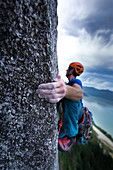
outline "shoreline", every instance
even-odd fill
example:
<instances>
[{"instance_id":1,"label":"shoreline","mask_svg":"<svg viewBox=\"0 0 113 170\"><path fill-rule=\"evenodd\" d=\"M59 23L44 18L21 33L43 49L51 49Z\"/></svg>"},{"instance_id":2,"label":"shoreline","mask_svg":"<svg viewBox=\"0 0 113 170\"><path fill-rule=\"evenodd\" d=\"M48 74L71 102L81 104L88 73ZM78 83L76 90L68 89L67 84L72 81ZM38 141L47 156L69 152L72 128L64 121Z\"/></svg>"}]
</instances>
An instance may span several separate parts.
<instances>
[{"instance_id":1,"label":"shoreline","mask_svg":"<svg viewBox=\"0 0 113 170\"><path fill-rule=\"evenodd\" d=\"M113 142L106 136L96 127L93 125L93 129L97 134L98 139L99 139L106 145L111 149L113 150Z\"/></svg>"}]
</instances>

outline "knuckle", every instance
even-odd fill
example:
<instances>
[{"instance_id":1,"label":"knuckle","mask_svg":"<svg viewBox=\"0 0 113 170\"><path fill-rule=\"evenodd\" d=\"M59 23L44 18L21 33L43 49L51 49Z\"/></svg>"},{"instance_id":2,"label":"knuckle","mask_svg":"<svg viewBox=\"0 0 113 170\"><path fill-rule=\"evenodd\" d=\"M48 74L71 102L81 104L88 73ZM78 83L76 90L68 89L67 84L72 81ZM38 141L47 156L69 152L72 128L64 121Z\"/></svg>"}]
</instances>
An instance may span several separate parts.
<instances>
[{"instance_id":1,"label":"knuckle","mask_svg":"<svg viewBox=\"0 0 113 170\"><path fill-rule=\"evenodd\" d=\"M54 89L54 84L53 83L49 83L51 84L49 85L50 89Z\"/></svg>"},{"instance_id":2,"label":"knuckle","mask_svg":"<svg viewBox=\"0 0 113 170\"><path fill-rule=\"evenodd\" d=\"M52 94L52 98L54 99L58 98L56 96L56 94Z\"/></svg>"}]
</instances>

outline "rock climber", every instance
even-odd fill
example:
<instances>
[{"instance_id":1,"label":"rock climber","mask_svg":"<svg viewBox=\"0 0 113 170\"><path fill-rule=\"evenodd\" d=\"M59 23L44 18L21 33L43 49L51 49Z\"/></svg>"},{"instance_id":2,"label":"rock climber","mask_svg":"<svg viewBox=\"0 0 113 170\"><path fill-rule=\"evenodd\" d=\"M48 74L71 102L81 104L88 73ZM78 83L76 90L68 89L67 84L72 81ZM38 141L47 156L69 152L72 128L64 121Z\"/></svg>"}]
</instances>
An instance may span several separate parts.
<instances>
[{"instance_id":1,"label":"rock climber","mask_svg":"<svg viewBox=\"0 0 113 170\"><path fill-rule=\"evenodd\" d=\"M68 150L72 147L75 142L77 133L78 133L78 124L79 120L81 120L83 116L83 105L82 101L83 95L83 89L81 80L76 77L79 76L83 73L84 69L83 65L81 63L77 62L74 62L70 64L66 72L66 77L67 77L69 82L65 84L63 80L61 79L60 75L57 75L54 81L55 82L40 84L38 87L38 88L37 92L40 98L44 98L50 102L53 103L59 103L60 101L62 102L64 114L63 115L62 125L60 128L58 136L58 144L59 150L63 151L67 151Z\"/></svg>"}]
</instances>

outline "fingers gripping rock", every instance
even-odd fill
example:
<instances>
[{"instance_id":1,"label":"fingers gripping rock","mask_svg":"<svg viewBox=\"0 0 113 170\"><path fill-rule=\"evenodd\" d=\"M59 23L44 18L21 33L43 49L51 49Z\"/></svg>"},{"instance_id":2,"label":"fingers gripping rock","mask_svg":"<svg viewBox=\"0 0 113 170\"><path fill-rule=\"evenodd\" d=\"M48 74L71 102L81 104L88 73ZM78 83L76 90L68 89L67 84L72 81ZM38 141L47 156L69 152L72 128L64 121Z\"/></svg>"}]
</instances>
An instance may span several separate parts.
<instances>
[{"instance_id":1,"label":"fingers gripping rock","mask_svg":"<svg viewBox=\"0 0 113 170\"><path fill-rule=\"evenodd\" d=\"M58 76L55 78L55 82L42 84L39 85L38 88L37 92L40 98L44 98L50 102L52 103L56 103L64 97L66 93L66 86L64 82L61 78L62 77Z\"/></svg>"}]
</instances>

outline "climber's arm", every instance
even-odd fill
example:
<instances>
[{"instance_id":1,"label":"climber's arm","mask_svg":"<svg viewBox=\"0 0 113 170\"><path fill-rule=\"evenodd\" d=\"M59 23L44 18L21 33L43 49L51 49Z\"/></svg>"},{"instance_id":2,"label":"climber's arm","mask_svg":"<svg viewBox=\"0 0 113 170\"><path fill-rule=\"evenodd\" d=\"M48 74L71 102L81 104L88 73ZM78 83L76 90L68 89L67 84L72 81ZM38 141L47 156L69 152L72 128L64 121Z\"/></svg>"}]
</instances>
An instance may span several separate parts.
<instances>
[{"instance_id":1,"label":"climber's arm","mask_svg":"<svg viewBox=\"0 0 113 170\"><path fill-rule=\"evenodd\" d=\"M55 78L55 82L42 84L38 86L38 88L37 92L40 98L44 98L48 100L49 102L56 103L62 99L64 97L68 98L69 99L74 101L78 101L78 100L82 99L83 95L83 91L79 85L75 84L71 87L71 86L66 85L59 75Z\"/></svg>"},{"instance_id":2,"label":"climber's arm","mask_svg":"<svg viewBox=\"0 0 113 170\"><path fill-rule=\"evenodd\" d=\"M78 84L74 84L73 86L66 85L66 92L65 97L73 101L77 101L82 99L83 97L83 91L79 85Z\"/></svg>"}]
</instances>

